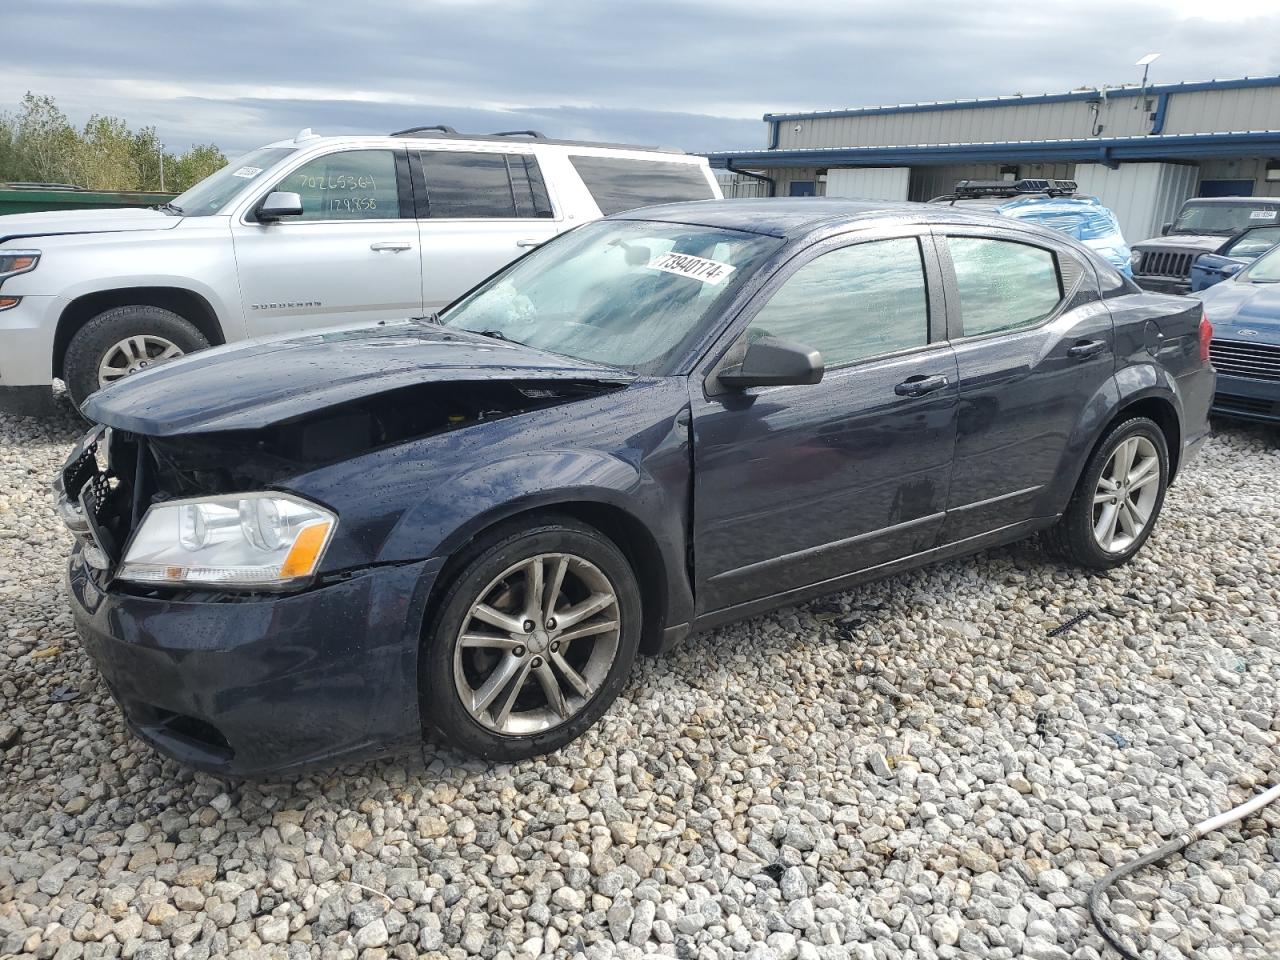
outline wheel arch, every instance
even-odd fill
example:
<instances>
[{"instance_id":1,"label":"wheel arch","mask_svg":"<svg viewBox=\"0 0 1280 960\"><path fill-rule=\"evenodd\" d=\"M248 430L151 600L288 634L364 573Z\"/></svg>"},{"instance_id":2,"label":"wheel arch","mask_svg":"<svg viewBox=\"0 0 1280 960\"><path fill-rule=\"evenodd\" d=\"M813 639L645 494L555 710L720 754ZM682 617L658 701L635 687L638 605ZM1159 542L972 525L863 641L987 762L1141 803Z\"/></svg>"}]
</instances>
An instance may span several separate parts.
<instances>
[{"instance_id":1,"label":"wheel arch","mask_svg":"<svg viewBox=\"0 0 1280 960\"><path fill-rule=\"evenodd\" d=\"M671 603L668 579L668 561L651 529L631 511L608 499L577 496L571 498L550 498L532 502L503 504L474 519L456 532L441 548L449 555L433 582L423 613L423 630L430 623L445 592L472 556L466 545L501 528L517 528L539 519L569 518L597 530L611 541L626 557L635 575L640 589L642 609L642 631L639 650L642 654L655 655L660 652Z\"/></svg>"},{"instance_id":2,"label":"wheel arch","mask_svg":"<svg viewBox=\"0 0 1280 960\"><path fill-rule=\"evenodd\" d=\"M204 296L187 288L172 286L135 286L90 292L72 299L59 315L54 341L52 362L54 375L62 378L65 353L72 338L89 321L106 310L122 306L138 305L159 307L177 314L196 326L212 346L224 344L226 340L221 324L213 307Z\"/></svg>"}]
</instances>

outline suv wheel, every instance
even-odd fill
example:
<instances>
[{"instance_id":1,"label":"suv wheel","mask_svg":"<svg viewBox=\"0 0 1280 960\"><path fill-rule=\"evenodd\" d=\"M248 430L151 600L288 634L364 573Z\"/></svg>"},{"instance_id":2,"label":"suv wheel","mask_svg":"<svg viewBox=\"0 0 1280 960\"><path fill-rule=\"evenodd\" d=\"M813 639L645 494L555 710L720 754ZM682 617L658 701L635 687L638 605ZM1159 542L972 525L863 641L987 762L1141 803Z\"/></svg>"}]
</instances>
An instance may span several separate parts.
<instances>
[{"instance_id":1,"label":"suv wheel","mask_svg":"<svg viewBox=\"0 0 1280 960\"><path fill-rule=\"evenodd\" d=\"M1127 562L1150 536L1163 505L1169 477L1169 460L1166 440L1160 427L1149 418L1137 417L1118 424L1103 439L1090 458L1064 515L1048 535L1048 546L1062 558L1093 569L1109 569Z\"/></svg>"},{"instance_id":2,"label":"suv wheel","mask_svg":"<svg viewBox=\"0 0 1280 960\"><path fill-rule=\"evenodd\" d=\"M171 311L148 305L127 305L107 310L90 320L72 338L63 359L63 374L71 398L77 409L91 393L133 373L209 346L208 340L194 325Z\"/></svg>"},{"instance_id":3,"label":"suv wheel","mask_svg":"<svg viewBox=\"0 0 1280 960\"><path fill-rule=\"evenodd\" d=\"M523 529L494 532L474 547L471 560L447 589L424 639L420 660L421 702L425 721L438 732L443 743L487 759L513 761L552 751L566 745L594 724L622 690L637 650L641 624L641 601L635 575L619 548L597 531L568 518L554 518Z\"/></svg>"}]
</instances>

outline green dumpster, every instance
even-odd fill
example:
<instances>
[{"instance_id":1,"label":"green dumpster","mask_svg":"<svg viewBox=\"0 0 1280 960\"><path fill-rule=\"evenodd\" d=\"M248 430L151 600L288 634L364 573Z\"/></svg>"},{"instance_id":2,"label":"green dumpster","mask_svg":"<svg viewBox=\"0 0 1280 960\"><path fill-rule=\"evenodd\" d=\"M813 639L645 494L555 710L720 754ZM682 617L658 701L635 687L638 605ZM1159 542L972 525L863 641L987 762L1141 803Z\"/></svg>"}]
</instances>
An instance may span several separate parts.
<instances>
[{"instance_id":1,"label":"green dumpster","mask_svg":"<svg viewBox=\"0 0 1280 960\"><path fill-rule=\"evenodd\" d=\"M0 183L0 215L60 210L141 207L157 206L173 199L176 194L155 192L95 191L72 185L36 183Z\"/></svg>"}]
</instances>

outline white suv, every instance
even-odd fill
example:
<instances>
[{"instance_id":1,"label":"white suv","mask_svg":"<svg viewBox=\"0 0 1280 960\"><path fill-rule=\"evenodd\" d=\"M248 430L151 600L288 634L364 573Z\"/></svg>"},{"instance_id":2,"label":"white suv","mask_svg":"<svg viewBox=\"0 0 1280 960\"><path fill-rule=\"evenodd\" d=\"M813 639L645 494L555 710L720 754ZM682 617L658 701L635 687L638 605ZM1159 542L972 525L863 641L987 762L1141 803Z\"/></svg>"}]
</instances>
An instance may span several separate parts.
<instances>
[{"instance_id":1,"label":"white suv","mask_svg":"<svg viewBox=\"0 0 1280 960\"><path fill-rule=\"evenodd\" d=\"M0 216L0 412L39 413L50 403L52 378L61 377L76 405L95 389L146 366L211 345L292 330L431 313L528 249L584 222L642 205L722 196L706 159L675 151L553 140L531 131L465 137L446 127L418 127L388 136L321 137L308 131L243 156L159 210L97 210Z\"/></svg>"}]
</instances>

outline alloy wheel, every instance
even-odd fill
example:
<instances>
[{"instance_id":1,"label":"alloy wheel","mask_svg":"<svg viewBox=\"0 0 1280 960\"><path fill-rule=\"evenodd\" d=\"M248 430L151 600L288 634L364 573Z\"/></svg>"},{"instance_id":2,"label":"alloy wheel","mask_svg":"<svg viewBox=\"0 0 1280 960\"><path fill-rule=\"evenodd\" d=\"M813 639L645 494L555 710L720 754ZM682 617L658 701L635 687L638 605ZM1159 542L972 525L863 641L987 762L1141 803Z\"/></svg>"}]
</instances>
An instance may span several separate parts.
<instances>
[{"instance_id":1,"label":"alloy wheel","mask_svg":"<svg viewBox=\"0 0 1280 960\"><path fill-rule=\"evenodd\" d=\"M100 388L141 370L184 355L184 351L170 340L154 335L144 334L129 337L116 343L105 352L99 366L98 375L98 384Z\"/></svg>"},{"instance_id":2,"label":"alloy wheel","mask_svg":"<svg viewBox=\"0 0 1280 960\"><path fill-rule=\"evenodd\" d=\"M518 562L490 582L472 604L454 643L453 669L455 689L465 709L475 721L491 731L510 736L530 735L557 727L581 711L605 681L618 654L620 638L620 613L616 591L606 575L589 561L569 553L543 553Z\"/></svg>"},{"instance_id":3,"label":"alloy wheel","mask_svg":"<svg viewBox=\"0 0 1280 960\"><path fill-rule=\"evenodd\" d=\"M1123 440L1111 454L1099 478L1093 501L1093 531L1096 542L1106 552L1121 553L1133 545L1150 524L1160 492L1161 466L1159 454L1154 444L1146 436L1136 435Z\"/></svg>"}]
</instances>

